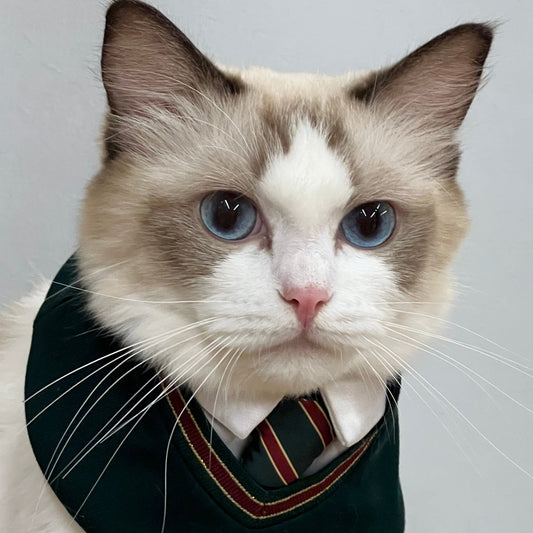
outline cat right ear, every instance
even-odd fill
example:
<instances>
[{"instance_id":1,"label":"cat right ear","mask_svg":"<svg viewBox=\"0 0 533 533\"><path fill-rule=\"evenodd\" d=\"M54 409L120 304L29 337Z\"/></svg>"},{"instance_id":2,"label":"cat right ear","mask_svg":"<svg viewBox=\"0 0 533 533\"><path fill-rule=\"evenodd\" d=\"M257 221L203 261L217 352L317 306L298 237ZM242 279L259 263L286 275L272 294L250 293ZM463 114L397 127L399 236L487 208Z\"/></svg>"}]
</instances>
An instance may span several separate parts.
<instances>
[{"instance_id":1,"label":"cat right ear","mask_svg":"<svg viewBox=\"0 0 533 533\"><path fill-rule=\"evenodd\" d=\"M490 48L493 34L491 27L484 24L463 24L443 33L410 54L393 66L371 74L364 85L355 87L352 91L352 96L378 109L383 109L387 114L409 120L413 124L442 131L444 129L452 132L460 126L468 110L477 90L486 58Z\"/></svg>"},{"instance_id":2,"label":"cat right ear","mask_svg":"<svg viewBox=\"0 0 533 533\"><path fill-rule=\"evenodd\" d=\"M154 8L142 2L131 0L118 0L113 3L107 13L101 63L103 80L111 113L120 116L147 116L153 109L161 108L179 111L179 98L184 97L201 105L206 105L206 100L217 96L226 97L238 93L241 88L238 80L232 79L223 73L193 45L191 41L169 20Z\"/></svg>"}]
</instances>

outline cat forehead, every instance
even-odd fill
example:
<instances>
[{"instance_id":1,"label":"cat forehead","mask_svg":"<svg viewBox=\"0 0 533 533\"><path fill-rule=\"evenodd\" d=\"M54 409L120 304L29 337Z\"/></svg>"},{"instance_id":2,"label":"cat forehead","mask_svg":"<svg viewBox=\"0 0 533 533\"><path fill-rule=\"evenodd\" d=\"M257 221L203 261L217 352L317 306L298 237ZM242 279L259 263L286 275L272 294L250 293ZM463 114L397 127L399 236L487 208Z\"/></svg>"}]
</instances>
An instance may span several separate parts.
<instances>
[{"instance_id":1,"label":"cat forehead","mask_svg":"<svg viewBox=\"0 0 533 533\"><path fill-rule=\"evenodd\" d=\"M269 215L279 215L285 223L290 222L294 226L311 229L326 225L336 219L339 212L343 210L354 191L349 175L348 167L331 147L328 141L329 133L319 126L312 125L309 120L300 116L295 122L287 117L283 117L289 140L287 150L271 157L260 180L258 194L267 210L275 211ZM307 73L282 73L258 66L239 71L240 77L246 84L267 97L274 107L298 109L297 102L305 103L304 107L316 108L320 117L320 110L338 97L345 97L345 88L364 78L364 73L348 73L341 76Z\"/></svg>"},{"instance_id":2,"label":"cat forehead","mask_svg":"<svg viewBox=\"0 0 533 533\"><path fill-rule=\"evenodd\" d=\"M225 67L224 70L231 74L237 74L247 85L255 88L266 94L281 101L285 97L291 100L300 97L310 98L314 100L326 99L339 94L345 89L365 80L368 75L367 71L348 72L338 76L314 73L284 73L261 67L252 67L240 70Z\"/></svg>"},{"instance_id":3,"label":"cat forehead","mask_svg":"<svg viewBox=\"0 0 533 533\"><path fill-rule=\"evenodd\" d=\"M259 195L267 209L273 211L295 226L302 228L316 228L326 225L337 214L343 210L354 191L349 175L349 170L344 162L329 146L325 135L307 121L303 120L294 126L288 151L275 156L267 166L259 184Z\"/></svg>"}]
</instances>

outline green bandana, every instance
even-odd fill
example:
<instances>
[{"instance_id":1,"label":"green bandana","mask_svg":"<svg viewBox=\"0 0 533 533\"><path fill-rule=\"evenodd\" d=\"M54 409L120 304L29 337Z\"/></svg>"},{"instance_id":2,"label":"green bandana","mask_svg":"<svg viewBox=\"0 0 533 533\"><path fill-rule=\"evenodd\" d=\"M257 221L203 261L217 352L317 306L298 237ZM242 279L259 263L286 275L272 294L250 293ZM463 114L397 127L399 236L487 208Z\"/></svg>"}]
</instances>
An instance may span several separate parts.
<instances>
[{"instance_id":1,"label":"green bandana","mask_svg":"<svg viewBox=\"0 0 533 533\"><path fill-rule=\"evenodd\" d=\"M81 290L74 256L60 270L36 318L26 377L26 415L30 439L36 458L50 485L63 504L85 531L97 533L160 533L164 524L164 532L232 533L259 530L270 533L324 531L331 533L401 533L404 529L404 510L398 475L398 422L395 404L400 388L389 391L389 406L384 416L368 436L320 471L281 488L266 490L253 480L210 427L200 407L187 391L176 390L162 397L159 379L151 368L139 363L134 354L91 318L86 309L86 293Z\"/></svg>"}]
</instances>

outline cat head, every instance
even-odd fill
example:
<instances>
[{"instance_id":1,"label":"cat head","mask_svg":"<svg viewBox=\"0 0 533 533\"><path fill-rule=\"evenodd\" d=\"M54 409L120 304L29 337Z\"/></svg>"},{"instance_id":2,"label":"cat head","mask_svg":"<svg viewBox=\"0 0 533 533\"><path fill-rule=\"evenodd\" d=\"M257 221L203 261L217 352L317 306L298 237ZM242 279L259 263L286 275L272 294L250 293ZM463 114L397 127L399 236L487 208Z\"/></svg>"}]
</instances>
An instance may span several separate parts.
<instances>
[{"instance_id":1,"label":"cat head","mask_svg":"<svg viewBox=\"0 0 533 533\"><path fill-rule=\"evenodd\" d=\"M300 394L349 375L383 380L407 368L412 353L433 329L436 317L445 312L450 296L450 263L469 226L464 200L456 181L459 156L456 134L477 89L493 33L486 25L466 24L447 31L392 66L381 70L333 77L311 74L283 74L257 68L237 70L218 67L209 60L163 14L140 2L119 0L109 8L102 57L102 72L109 105L105 139L105 163L88 188L81 220L79 257L84 285L91 291L90 308L100 322L133 346L132 354L158 369L169 379L208 389L227 386L242 394Z\"/></svg>"}]
</instances>

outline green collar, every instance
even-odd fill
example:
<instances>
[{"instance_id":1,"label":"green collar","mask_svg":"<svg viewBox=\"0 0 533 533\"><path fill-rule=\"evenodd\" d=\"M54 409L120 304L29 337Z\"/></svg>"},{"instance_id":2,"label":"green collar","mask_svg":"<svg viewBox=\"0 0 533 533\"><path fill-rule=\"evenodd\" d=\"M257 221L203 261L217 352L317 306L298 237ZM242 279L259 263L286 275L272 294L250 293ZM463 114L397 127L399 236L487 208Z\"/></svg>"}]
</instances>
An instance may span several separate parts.
<instances>
[{"instance_id":1,"label":"green collar","mask_svg":"<svg viewBox=\"0 0 533 533\"><path fill-rule=\"evenodd\" d=\"M94 321L86 310L86 293L79 289L76 259L74 255L58 273L36 318L26 377L25 394L29 437L37 460L51 487L69 512L85 531L99 533L126 531L130 533L161 533L166 506L165 532L237 532L261 529L268 532L324 530L331 532L399 533L403 531L403 503L398 477L398 424L396 407L390 408L368 437L319 472L280 489L266 490L254 482L209 426L198 404L183 391L177 390L161 399L161 385L153 370L140 363L108 332ZM390 393L396 400L399 388Z\"/></svg>"}]
</instances>

